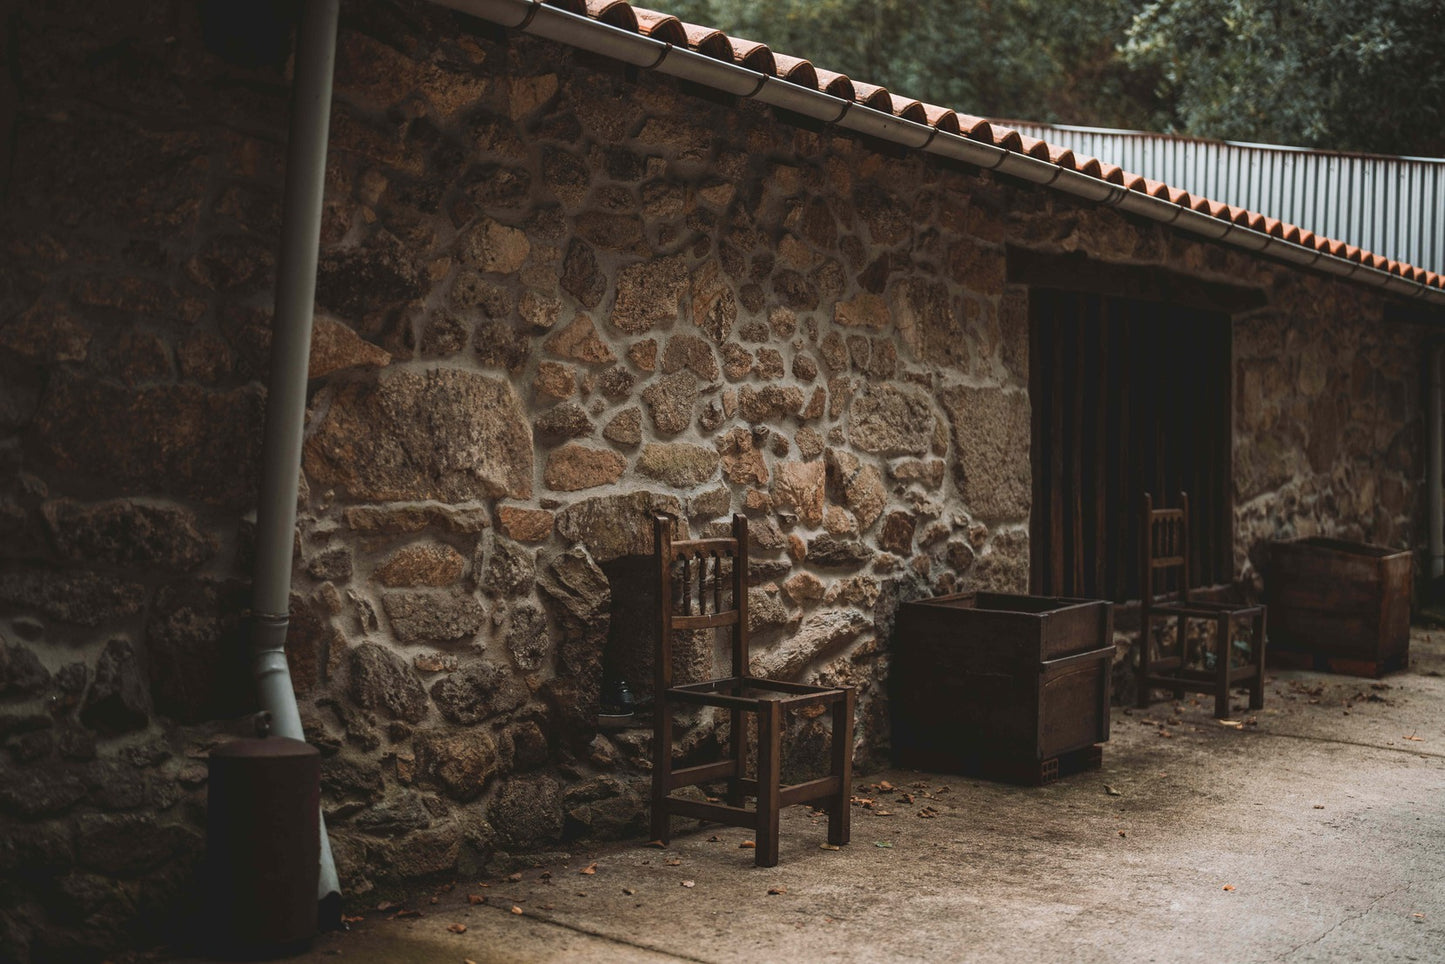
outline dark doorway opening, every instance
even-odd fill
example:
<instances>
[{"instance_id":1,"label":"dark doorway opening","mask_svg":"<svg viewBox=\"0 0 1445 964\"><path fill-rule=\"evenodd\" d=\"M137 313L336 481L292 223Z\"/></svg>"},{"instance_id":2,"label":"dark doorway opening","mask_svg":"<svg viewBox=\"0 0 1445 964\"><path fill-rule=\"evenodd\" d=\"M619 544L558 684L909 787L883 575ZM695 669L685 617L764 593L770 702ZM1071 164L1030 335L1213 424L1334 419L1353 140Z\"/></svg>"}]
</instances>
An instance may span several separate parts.
<instances>
[{"instance_id":1,"label":"dark doorway opening","mask_svg":"<svg viewBox=\"0 0 1445 964\"><path fill-rule=\"evenodd\" d=\"M1034 593L1127 601L1139 598L1140 518L1143 493L1152 493L1156 505L1177 506L1179 491L1190 493L1192 543L1191 582L1204 586L1224 584L1232 579L1231 326L1228 314L1203 308L1032 286L1029 295L1031 323L1030 382L1033 415L1032 438L1031 586Z\"/></svg>"}]
</instances>

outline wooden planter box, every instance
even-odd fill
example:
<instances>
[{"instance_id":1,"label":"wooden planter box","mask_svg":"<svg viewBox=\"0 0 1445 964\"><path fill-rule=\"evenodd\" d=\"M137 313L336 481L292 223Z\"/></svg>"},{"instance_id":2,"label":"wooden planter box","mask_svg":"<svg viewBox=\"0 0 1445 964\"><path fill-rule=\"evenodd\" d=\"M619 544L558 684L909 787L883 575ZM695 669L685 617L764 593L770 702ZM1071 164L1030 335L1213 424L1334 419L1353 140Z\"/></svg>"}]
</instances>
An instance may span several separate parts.
<instances>
[{"instance_id":1,"label":"wooden planter box","mask_svg":"<svg viewBox=\"0 0 1445 964\"><path fill-rule=\"evenodd\" d=\"M1070 771L1098 766L1101 756L1095 745L1109 739L1111 670L1113 654L1112 603L1099 601L976 592L949 595L902 604L898 612L893 639L889 684L894 755L898 765L928 770L982 774L1036 784Z\"/></svg>"},{"instance_id":2,"label":"wooden planter box","mask_svg":"<svg viewBox=\"0 0 1445 964\"><path fill-rule=\"evenodd\" d=\"M1289 653L1306 655L1305 663L1326 671L1374 677L1407 666L1414 557L1409 551L1319 537L1271 543L1265 575L1265 599L1268 606L1270 656L1283 655L1281 662L1290 663Z\"/></svg>"}]
</instances>

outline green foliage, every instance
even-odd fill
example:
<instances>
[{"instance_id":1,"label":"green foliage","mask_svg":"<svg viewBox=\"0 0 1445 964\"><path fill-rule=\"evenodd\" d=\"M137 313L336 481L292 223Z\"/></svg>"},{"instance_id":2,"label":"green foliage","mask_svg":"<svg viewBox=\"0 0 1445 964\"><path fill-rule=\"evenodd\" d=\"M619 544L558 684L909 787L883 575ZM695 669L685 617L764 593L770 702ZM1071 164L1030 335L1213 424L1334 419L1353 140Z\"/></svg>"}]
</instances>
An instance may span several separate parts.
<instances>
[{"instance_id":1,"label":"green foliage","mask_svg":"<svg viewBox=\"0 0 1445 964\"><path fill-rule=\"evenodd\" d=\"M1144 7L1130 27L1121 53L1130 67L1155 71L1161 82L1156 94L1168 112L1168 128L1209 137L1400 154L1442 154L1445 150L1441 129L1445 108L1445 5L1438 0L1381 0L1369 5L1342 4L1335 0L1159 0Z\"/></svg>"},{"instance_id":2,"label":"green foliage","mask_svg":"<svg viewBox=\"0 0 1445 964\"><path fill-rule=\"evenodd\" d=\"M1445 3L1440 0L1380 0L1364 5L1322 0L942 0L928 3L889 0L674 0L666 8L691 22L709 24L905 95L977 115L1175 132L1205 137L1400 154L1445 155Z\"/></svg>"}]
</instances>

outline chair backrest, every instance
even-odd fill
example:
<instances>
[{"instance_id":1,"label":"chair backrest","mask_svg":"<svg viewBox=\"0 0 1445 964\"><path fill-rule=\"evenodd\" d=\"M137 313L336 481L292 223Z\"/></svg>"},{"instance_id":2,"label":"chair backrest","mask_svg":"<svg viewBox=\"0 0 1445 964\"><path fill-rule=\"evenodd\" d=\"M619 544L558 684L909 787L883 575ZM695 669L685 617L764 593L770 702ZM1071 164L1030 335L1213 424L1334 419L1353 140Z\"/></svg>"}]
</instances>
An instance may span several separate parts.
<instances>
[{"instance_id":1,"label":"chair backrest","mask_svg":"<svg viewBox=\"0 0 1445 964\"><path fill-rule=\"evenodd\" d=\"M1189 573L1189 506L1187 493L1180 492L1178 508L1154 508L1151 495L1146 492L1143 497L1143 513L1141 531L1141 605L1147 609L1159 598L1176 596L1187 603L1190 586Z\"/></svg>"},{"instance_id":2,"label":"chair backrest","mask_svg":"<svg viewBox=\"0 0 1445 964\"><path fill-rule=\"evenodd\" d=\"M657 561L659 623L655 670L655 691L659 696L672 685L672 646L674 632L728 627L733 677L748 676L748 600L747 593L748 547L747 519L741 515L733 516L731 537L674 541L674 519L660 514L654 517L655 557Z\"/></svg>"}]
</instances>

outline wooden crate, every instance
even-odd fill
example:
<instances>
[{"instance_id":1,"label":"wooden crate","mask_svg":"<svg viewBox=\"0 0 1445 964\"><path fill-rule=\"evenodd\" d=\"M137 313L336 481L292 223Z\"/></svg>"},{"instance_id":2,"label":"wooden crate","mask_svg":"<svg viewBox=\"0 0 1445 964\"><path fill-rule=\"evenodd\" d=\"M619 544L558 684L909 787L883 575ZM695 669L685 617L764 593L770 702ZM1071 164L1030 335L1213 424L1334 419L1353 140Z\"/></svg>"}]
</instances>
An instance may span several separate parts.
<instances>
[{"instance_id":1,"label":"wooden crate","mask_svg":"<svg viewBox=\"0 0 1445 964\"><path fill-rule=\"evenodd\" d=\"M1271 654L1281 654L1288 663L1290 654L1304 654L1316 669L1370 677L1407 666L1414 557L1409 551L1319 537L1291 541L1271 543L1265 575L1265 599L1269 609L1269 644Z\"/></svg>"},{"instance_id":2,"label":"wooden crate","mask_svg":"<svg viewBox=\"0 0 1445 964\"><path fill-rule=\"evenodd\" d=\"M1100 601L976 592L949 595L902 604L893 636L889 684L894 755L897 765L944 772L976 773L1033 783L1045 781L1058 762L1082 758L1079 752L1108 739L1112 653L1112 604Z\"/></svg>"}]
</instances>

